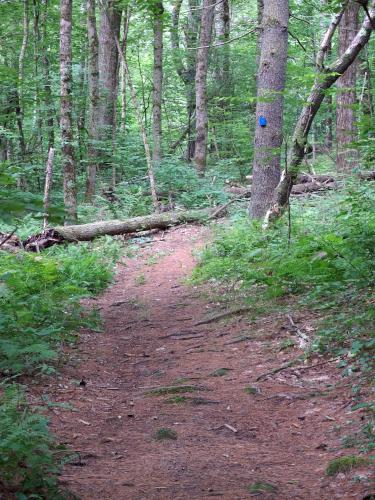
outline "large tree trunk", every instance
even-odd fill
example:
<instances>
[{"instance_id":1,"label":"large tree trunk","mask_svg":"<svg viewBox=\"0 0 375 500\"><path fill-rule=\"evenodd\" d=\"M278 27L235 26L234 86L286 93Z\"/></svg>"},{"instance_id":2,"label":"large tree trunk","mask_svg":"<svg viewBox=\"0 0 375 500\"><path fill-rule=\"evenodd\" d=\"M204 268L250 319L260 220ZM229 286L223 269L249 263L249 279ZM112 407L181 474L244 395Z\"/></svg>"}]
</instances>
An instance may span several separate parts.
<instances>
[{"instance_id":1,"label":"large tree trunk","mask_svg":"<svg viewBox=\"0 0 375 500\"><path fill-rule=\"evenodd\" d=\"M66 222L74 222L77 218L77 203L75 162L74 158L73 141L72 114L72 0L61 0L60 7L61 16L60 29L60 65L61 93L61 116L60 118L62 154L64 201L66 212Z\"/></svg>"},{"instance_id":2,"label":"large tree trunk","mask_svg":"<svg viewBox=\"0 0 375 500\"><path fill-rule=\"evenodd\" d=\"M162 158L162 97L163 75L163 15L164 11L162 2L160 0L154 7L154 56L153 79L153 123L152 127L153 139L153 160L155 165L159 164Z\"/></svg>"},{"instance_id":3,"label":"large tree trunk","mask_svg":"<svg viewBox=\"0 0 375 500\"><path fill-rule=\"evenodd\" d=\"M336 126L337 156L336 160L338 172L350 172L358 161L358 155L357 151L353 149L352 143L357 139L357 124L355 107L357 102L356 93L356 85L358 64L355 60L337 81L337 85ZM356 35L358 30L358 16L360 7L359 3L350 0L342 18L339 28L339 56L343 55L352 42Z\"/></svg>"},{"instance_id":4,"label":"large tree trunk","mask_svg":"<svg viewBox=\"0 0 375 500\"><path fill-rule=\"evenodd\" d=\"M197 65L195 81L196 97L196 139L194 161L199 176L204 176L206 168L207 146L208 124L207 97L207 80L208 62L209 48L211 43L215 4L212 3L212 0L203 0L199 44L197 56Z\"/></svg>"},{"instance_id":5,"label":"large tree trunk","mask_svg":"<svg viewBox=\"0 0 375 500\"><path fill-rule=\"evenodd\" d=\"M48 0L42 0L43 9L41 22L42 26L42 43L41 47L42 55L43 75L44 81L44 99L46 111L45 125L46 125L48 137L48 150L54 147L55 138L54 125L54 118L55 110L53 102L51 81L49 67L50 69L50 63L48 55L47 30L48 8Z\"/></svg>"},{"instance_id":6,"label":"large tree trunk","mask_svg":"<svg viewBox=\"0 0 375 500\"><path fill-rule=\"evenodd\" d=\"M194 123L196 111L195 108L196 104L195 83L197 50L196 50L198 29L200 14L200 0L188 0L188 17L186 26L184 26L186 52L185 63L181 53L179 38L179 22L182 0L176 0L173 7L172 14L171 44L172 50L172 55L177 72L184 84L186 96L187 120L187 143L185 157L187 161L191 161L194 157L195 151L195 130Z\"/></svg>"},{"instance_id":7,"label":"large tree trunk","mask_svg":"<svg viewBox=\"0 0 375 500\"><path fill-rule=\"evenodd\" d=\"M321 51L319 51L317 58L317 67L320 68L317 74L316 80L305 105L302 110L294 131L291 150L288 161L288 169L284 172L281 180L277 188L277 200L274 206L267 214L266 219L279 216L288 204L291 190L297 178L302 160L304 156L308 135L315 117L324 99L326 92L348 68L355 60L362 49L367 43L370 38L375 22L375 0L372 0L368 17L367 14L361 28L350 45L342 56L335 61L328 67L323 66L323 58L320 57ZM324 38L326 39L328 33L331 39L338 24L339 24L342 13L335 16ZM324 39L321 47L323 47Z\"/></svg>"},{"instance_id":8,"label":"large tree trunk","mask_svg":"<svg viewBox=\"0 0 375 500\"><path fill-rule=\"evenodd\" d=\"M69 226L62 226L54 228L63 238L72 241L87 241L99 236L108 235L117 235L154 229L158 228L163 229L179 224L204 221L219 215L222 210L214 209L209 209L169 212L161 214L154 214L141 217L136 217L122 221L118 220L108 221L102 221L88 224Z\"/></svg>"},{"instance_id":9,"label":"large tree trunk","mask_svg":"<svg viewBox=\"0 0 375 500\"><path fill-rule=\"evenodd\" d=\"M87 0L87 20L88 42L88 91L89 95L88 118L88 125L87 129L88 135L88 162L85 200L91 203L95 194L96 178L96 174L98 162L98 150L97 146L99 138L99 122L100 118L99 101L99 76L98 53L99 48L96 24L96 0Z\"/></svg>"},{"instance_id":10,"label":"large tree trunk","mask_svg":"<svg viewBox=\"0 0 375 500\"><path fill-rule=\"evenodd\" d=\"M118 71L119 67L118 60L118 52L114 38L119 38L122 12L116 8L114 0L105 0L101 5L101 16L99 36L99 73L100 95L100 134L101 138L104 142L103 147L111 150L113 146L116 118L116 103L118 87ZM103 157L107 157L105 163L109 163L111 154L106 153Z\"/></svg>"},{"instance_id":11,"label":"large tree trunk","mask_svg":"<svg viewBox=\"0 0 375 500\"><path fill-rule=\"evenodd\" d=\"M261 47L259 63L256 117L255 146L253 173L253 184L250 212L251 218L262 218L274 202L274 194L280 178L280 152L283 140L283 92L285 87L288 35L288 23L289 15L288 0L275 0L265 2L263 10L261 37L260 43ZM266 125L262 121L266 120Z\"/></svg>"},{"instance_id":12,"label":"large tree trunk","mask_svg":"<svg viewBox=\"0 0 375 500\"><path fill-rule=\"evenodd\" d=\"M215 15L215 23L216 37L219 46L217 49L217 57L215 63L215 82L217 90L218 102L219 107L224 110L227 105L227 98L231 95L230 74L230 46L229 42L230 32L230 11L229 0L222 0L216 4Z\"/></svg>"}]
</instances>

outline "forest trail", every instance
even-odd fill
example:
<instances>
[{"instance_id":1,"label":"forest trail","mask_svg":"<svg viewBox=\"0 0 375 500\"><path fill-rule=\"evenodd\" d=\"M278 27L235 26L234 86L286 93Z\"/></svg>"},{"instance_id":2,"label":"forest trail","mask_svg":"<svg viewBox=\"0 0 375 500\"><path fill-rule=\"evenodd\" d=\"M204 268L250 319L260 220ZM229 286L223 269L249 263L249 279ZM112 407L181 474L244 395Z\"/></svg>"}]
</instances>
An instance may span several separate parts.
<instances>
[{"instance_id":1,"label":"forest trail","mask_svg":"<svg viewBox=\"0 0 375 500\"><path fill-rule=\"evenodd\" d=\"M363 483L353 482L351 474L328 478L324 473L329 460L347 452L340 450L340 436L348 424L348 402L338 388L330 394L326 386L340 381L340 373L330 363L308 370L285 371L262 382L255 382L257 376L297 356L298 349L280 350L280 344L290 337L286 317L280 313L271 313L255 320L245 316L198 326L192 325L218 310L218 305L199 287L185 286L184 281L196 264L192 253L209 239L208 228L187 226L154 235L152 243L143 245L138 255L119 264L115 284L101 297L94 301L104 319L104 332L83 332L79 343L55 386L50 385L49 390L54 401L71 403L74 411L55 408L52 413L52 426L59 438L80 454L76 461L65 466L61 479L62 485L83 499L149 500L221 498L231 500L249 498L253 495L263 499L325 499L362 498L365 492ZM152 390L172 386L190 388L191 392L160 394L149 394ZM154 435L163 427L177 432L177 439L156 440ZM82 377L86 386L77 384ZM296 316L296 321L306 321Z\"/></svg>"}]
</instances>

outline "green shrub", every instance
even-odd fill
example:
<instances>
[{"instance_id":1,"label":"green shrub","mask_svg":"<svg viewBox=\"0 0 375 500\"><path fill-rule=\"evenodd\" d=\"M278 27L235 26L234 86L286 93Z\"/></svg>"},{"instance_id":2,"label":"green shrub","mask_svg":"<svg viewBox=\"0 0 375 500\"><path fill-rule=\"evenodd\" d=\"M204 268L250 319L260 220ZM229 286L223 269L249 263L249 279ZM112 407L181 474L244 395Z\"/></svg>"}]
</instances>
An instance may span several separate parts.
<instances>
[{"instance_id":1,"label":"green shrub","mask_svg":"<svg viewBox=\"0 0 375 500\"><path fill-rule=\"evenodd\" d=\"M7 387L0 399L0 480L6 488L17 494L18 498L24 499L29 498L62 498L57 486L57 474L61 468L57 457L59 450L48 428L48 420L42 415L35 412L28 406L22 388L16 384Z\"/></svg>"},{"instance_id":2,"label":"green shrub","mask_svg":"<svg viewBox=\"0 0 375 500\"><path fill-rule=\"evenodd\" d=\"M292 211L292 237L288 243L288 229L283 219L264 232L259 225L244 218L237 220L232 227L220 229L212 246L203 253L200 264L193 275L196 280L216 280L222 283L242 283L243 287L252 287L252 297L275 298L293 294L298 296L301 304L324 310L325 320L322 324L314 347L322 351L340 348L340 353L349 353L353 362L357 359L364 369L370 368L375 346L374 326L375 322L375 309L373 305L373 295L375 283L375 190L373 184L353 181L346 190L310 200L294 201Z\"/></svg>"},{"instance_id":3,"label":"green shrub","mask_svg":"<svg viewBox=\"0 0 375 500\"><path fill-rule=\"evenodd\" d=\"M113 263L119 251L111 242L105 240L94 245L85 244L56 247L45 253L38 255L27 253L12 254L0 253L0 372L11 374L23 372L29 373L34 370L48 371L52 362L57 359L60 345L64 341L74 340L74 333L79 327L92 324L93 315L86 312L80 304L80 299L102 291L111 280Z\"/></svg>"}]
</instances>

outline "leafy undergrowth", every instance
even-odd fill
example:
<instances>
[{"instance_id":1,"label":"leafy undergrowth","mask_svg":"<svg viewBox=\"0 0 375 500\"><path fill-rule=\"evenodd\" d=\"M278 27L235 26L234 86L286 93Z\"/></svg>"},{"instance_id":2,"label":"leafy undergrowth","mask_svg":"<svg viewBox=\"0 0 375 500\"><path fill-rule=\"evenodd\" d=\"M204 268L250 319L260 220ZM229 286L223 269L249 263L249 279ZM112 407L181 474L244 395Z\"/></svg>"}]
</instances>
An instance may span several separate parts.
<instances>
[{"instance_id":1,"label":"leafy undergrowth","mask_svg":"<svg viewBox=\"0 0 375 500\"><path fill-rule=\"evenodd\" d=\"M57 474L66 454L57 445L48 428L48 421L43 414L43 408L34 408L28 404L23 388L13 381L22 374L25 384L28 380L27 376L39 374L49 375L55 372L63 345L73 343L77 337L77 331L81 326L98 326L98 316L81 306L80 299L101 293L112 280L114 263L119 256L119 245L111 239L104 238L95 243L55 247L41 254L20 253L14 254L0 253L0 383L0 440L0 486L20 498L66 498L57 488Z\"/></svg>"},{"instance_id":2,"label":"leafy undergrowth","mask_svg":"<svg viewBox=\"0 0 375 500\"><path fill-rule=\"evenodd\" d=\"M302 200L294 200L291 212L291 236L284 218L266 231L243 217L237 217L230 227L220 228L212 245L204 251L193 278L198 281L206 281L240 291L256 308L261 304L273 307L275 303L285 304L284 297L293 297L301 307L317 310L321 318L316 335L311 344L311 351L338 356L345 375L350 376L354 373L367 382L371 380L375 356L375 298L375 191L373 183L361 183L352 179L345 189L324 196L316 196Z\"/></svg>"}]
</instances>

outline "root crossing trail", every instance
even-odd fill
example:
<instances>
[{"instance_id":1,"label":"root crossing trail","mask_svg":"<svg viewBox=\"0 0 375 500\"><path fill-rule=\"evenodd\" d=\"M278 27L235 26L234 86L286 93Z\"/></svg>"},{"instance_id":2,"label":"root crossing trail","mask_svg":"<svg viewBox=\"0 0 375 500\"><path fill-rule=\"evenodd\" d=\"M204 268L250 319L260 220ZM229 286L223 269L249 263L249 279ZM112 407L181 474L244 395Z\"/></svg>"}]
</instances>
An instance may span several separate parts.
<instances>
[{"instance_id":1,"label":"root crossing trail","mask_svg":"<svg viewBox=\"0 0 375 500\"><path fill-rule=\"evenodd\" d=\"M204 294L205 290L184 285L195 264L192 252L203 245L209 236L207 228L188 226L155 235L153 242L143 246L138 256L124 260L118 267L116 282L102 297L92 302L100 309L104 324L104 332L83 332L78 348L69 353L71 361L63 368L58 384L49 388L53 400L72 404L73 410L53 410L52 426L59 438L77 452L77 460L65 466L61 479L62 485L82 499L152 500L221 498L231 500L250 498L254 495L264 499L325 499L362 498L365 486L351 481L352 476L325 477L325 468L329 460L343 454L339 448L339 437L335 429L347 421L345 399L327 393L327 386L339 380L339 371L330 365L303 372L285 371L262 382L255 383L257 376L297 356L299 349L280 350L280 344L288 336L286 316L274 313L259 318L243 315L217 322L194 326L199 321L220 311L219 306ZM83 378L86 385L76 383Z\"/></svg>"}]
</instances>

